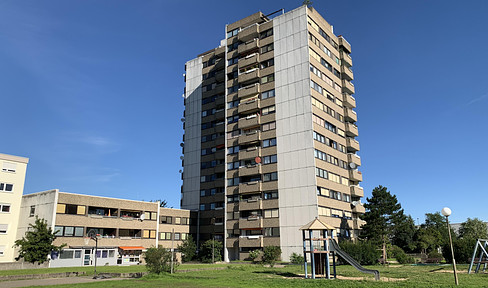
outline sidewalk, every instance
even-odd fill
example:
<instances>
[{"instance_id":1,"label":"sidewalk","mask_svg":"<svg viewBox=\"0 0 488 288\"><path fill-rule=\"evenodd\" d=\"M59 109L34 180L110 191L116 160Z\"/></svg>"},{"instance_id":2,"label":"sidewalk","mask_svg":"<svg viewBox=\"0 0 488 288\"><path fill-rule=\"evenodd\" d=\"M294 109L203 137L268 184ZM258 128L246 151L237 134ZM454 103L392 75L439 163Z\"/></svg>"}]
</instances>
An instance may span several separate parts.
<instances>
[{"instance_id":1,"label":"sidewalk","mask_svg":"<svg viewBox=\"0 0 488 288\"><path fill-rule=\"evenodd\" d=\"M66 278L58 278L36 279L22 280L8 281L4 281L0 282L0 288L10 288L32 286L43 286L50 285L71 284L97 282L116 280L122 280L127 278L117 278L97 279L93 279L90 277L68 277Z\"/></svg>"}]
</instances>

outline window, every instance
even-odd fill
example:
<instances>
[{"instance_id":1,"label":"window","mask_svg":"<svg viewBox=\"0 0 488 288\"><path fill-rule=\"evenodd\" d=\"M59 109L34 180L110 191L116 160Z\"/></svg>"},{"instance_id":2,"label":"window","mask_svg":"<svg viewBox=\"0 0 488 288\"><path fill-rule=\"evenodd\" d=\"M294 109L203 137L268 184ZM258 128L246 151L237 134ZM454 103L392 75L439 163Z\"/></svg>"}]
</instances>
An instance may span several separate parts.
<instances>
[{"instance_id":1,"label":"window","mask_svg":"<svg viewBox=\"0 0 488 288\"><path fill-rule=\"evenodd\" d=\"M7 234L8 228L8 224L0 224L0 234Z\"/></svg>"},{"instance_id":2,"label":"window","mask_svg":"<svg viewBox=\"0 0 488 288\"><path fill-rule=\"evenodd\" d=\"M233 178L227 179L227 186L235 186L239 185L240 181L239 182L239 177L237 177Z\"/></svg>"},{"instance_id":3,"label":"window","mask_svg":"<svg viewBox=\"0 0 488 288\"><path fill-rule=\"evenodd\" d=\"M0 183L0 192L12 192L13 190L13 184L4 183Z\"/></svg>"},{"instance_id":4,"label":"window","mask_svg":"<svg viewBox=\"0 0 488 288\"><path fill-rule=\"evenodd\" d=\"M271 29L273 28L269 29L265 31L261 32L259 38L261 39L266 38L273 35L273 29Z\"/></svg>"},{"instance_id":5,"label":"window","mask_svg":"<svg viewBox=\"0 0 488 288\"><path fill-rule=\"evenodd\" d=\"M163 224L171 224L172 222L172 217L170 216L161 216L160 219L160 223Z\"/></svg>"},{"instance_id":6,"label":"window","mask_svg":"<svg viewBox=\"0 0 488 288\"><path fill-rule=\"evenodd\" d=\"M262 100L269 98L275 97L275 90L273 89L274 90L269 90L261 93L261 99L264 99Z\"/></svg>"},{"instance_id":7,"label":"window","mask_svg":"<svg viewBox=\"0 0 488 288\"><path fill-rule=\"evenodd\" d=\"M240 165L238 164L240 164L239 161L234 161L236 162L231 162L227 164L227 170L231 170L238 169Z\"/></svg>"},{"instance_id":8,"label":"window","mask_svg":"<svg viewBox=\"0 0 488 288\"><path fill-rule=\"evenodd\" d=\"M237 41L227 46L228 48L228 52L234 51L234 50L238 49L238 47L240 43L240 42ZM233 32L228 32L231 33ZM227 38L229 38L228 36Z\"/></svg>"},{"instance_id":9,"label":"window","mask_svg":"<svg viewBox=\"0 0 488 288\"><path fill-rule=\"evenodd\" d=\"M277 155L271 155L262 157L263 159L263 164L267 164L276 163L277 161Z\"/></svg>"},{"instance_id":10,"label":"window","mask_svg":"<svg viewBox=\"0 0 488 288\"><path fill-rule=\"evenodd\" d=\"M270 228L265 228L264 231L264 236L280 236L279 229L279 227L268 227Z\"/></svg>"},{"instance_id":11,"label":"window","mask_svg":"<svg viewBox=\"0 0 488 288\"><path fill-rule=\"evenodd\" d=\"M234 100L236 101L228 102L227 104L227 108L231 109L230 108L238 107L239 103L239 100Z\"/></svg>"},{"instance_id":12,"label":"window","mask_svg":"<svg viewBox=\"0 0 488 288\"><path fill-rule=\"evenodd\" d=\"M181 240L181 234L179 233L175 233L174 236L174 240Z\"/></svg>"},{"instance_id":13,"label":"window","mask_svg":"<svg viewBox=\"0 0 488 288\"><path fill-rule=\"evenodd\" d=\"M317 195L328 197L329 197L330 193L330 190L326 188L322 187L317 187Z\"/></svg>"},{"instance_id":14,"label":"window","mask_svg":"<svg viewBox=\"0 0 488 288\"><path fill-rule=\"evenodd\" d=\"M239 146L232 146L227 149L227 154L235 154L239 152Z\"/></svg>"},{"instance_id":15,"label":"window","mask_svg":"<svg viewBox=\"0 0 488 288\"><path fill-rule=\"evenodd\" d=\"M61 250L60 253L59 258L62 259L73 259L74 255L74 251L72 250Z\"/></svg>"},{"instance_id":16,"label":"window","mask_svg":"<svg viewBox=\"0 0 488 288\"><path fill-rule=\"evenodd\" d=\"M326 207L323 207L319 206L318 213L319 215L324 216L331 216L331 209Z\"/></svg>"},{"instance_id":17,"label":"window","mask_svg":"<svg viewBox=\"0 0 488 288\"><path fill-rule=\"evenodd\" d=\"M262 109L261 115L265 115L273 113L275 113L275 106L273 106L275 105L263 108Z\"/></svg>"},{"instance_id":18,"label":"window","mask_svg":"<svg viewBox=\"0 0 488 288\"><path fill-rule=\"evenodd\" d=\"M35 215L35 205L31 205L33 206L30 206L30 212L29 217L34 217Z\"/></svg>"},{"instance_id":19,"label":"window","mask_svg":"<svg viewBox=\"0 0 488 288\"><path fill-rule=\"evenodd\" d=\"M274 46L272 42L271 44L261 47L260 53L262 54L270 51L274 50Z\"/></svg>"},{"instance_id":20,"label":"window","mask_svg":"<svg viewBox=\"0 0 488 288\"><path fill-rule=\"evenodd\" d=\"M2 171L5 172L15 173L16 171L17 164L15 163L7 162L3 162L3 164Z\"/></svg>"},{"instance_id":21,"label":"window","mask_svg":"<svg viewBox=\"0 0 488 288\"><path fill-rule=\"evenodd\" d=\"M276 181L278 177L277 176L277 172L273 172L271 173L267 173L263 175L263 181L265 182L272 181Z\"/></svg>"},{"instance_id":22,"label":"window","mask_svg":"<svg viewBox=\"0 0 488 288\"><path fill-rule=\"evenodd\" d=\"M144 212L145 216L145 220L157 220L157 212L152 212L146 211Z\"/></svg>"},{"instance_id":23,"label":"window","mask_svg":"<svg viewBox=\"0 0 488 288\"><path fill-rule=\"evenodd\" d=\"M278 199L278 192L276 191L266 191L268 192L264 192L264 199L267 200L274 199Z\"/></svg>"},{"instance_id":24,"label":"window","mask_svg":"<svg viewBox=\"0 0 488 288\"><path fill-rule=\"evenodd\" d=\"M239 28L237 28L231 31L227 32L227 38L229 38L237 35L239 31Z\"/></svg>"},{"instance_id":25,"label":"window","mask_svg":"<svg viewBox=\"0 0 488 288\"><path fill-rule=\"evenodd\" d=\"M270 123L263 124L261 130L264 132L270 130L274 130L276 127L276 123L274 122L268 122Z\"/></svg>"},{"instance_id":26,"label":"window","mask_svg":"<svg viewBox=\"0 0 488 288\"><path fill-rule=\"evenodd\" d=\"M267 75L261 78L261 84L263 84L274 81L274 74L269 74L271 75Z\"/></svg>"},{"instance_id":27,"label":"window","mask_svg":"<svg viewBox=\"0 0 488 288\"><path fill-rule=\"evenodd\" d=\"M233 57L235 58L228 59L228 66L235 64L237 64L239 59L239 57Z\"/></svg>"},{"instance_id":28,"label":"window","mask_svg":"<svg viewBox=\"0 0 488 288\"><path fill-rule=\"evenodd\" d=\"M263 140L263 145L262 143L263 148L269 147L272 146L276 146L276 138L273 138L269 139Z\"/></svg>"},{"instance_id":29,"label":"window","mask_svg":"<svg viewBox=\"0 0 488 288\"><path fill-rule=\"evenodd\" d=\"M160 240L171 240L171 232L160 232Z\"/></svg>"},{"instance_id":30,"label":"window","mask_svg":"<svg viewBox=\"0 0 488 288\"><path fill-rule=\"evenodd\" d=\"M56 213L61 214L81 215L85 215L86 210L86 206L77 205L69 204L57 204L57 208ZM100 215L104 215L103 212L102 214L98 214Z\"/></svg>"},{"instance_id":31,"label":"window","mask_svg":"<svg viewBox=\"0 0 488 288\"><path fill-rule=\"evenodd\" d=\"M205 204L200 204L199 210L201 211L205 211L205 206L206 208Z\"/></svg>"},{"instance_id":32,"label":"window","mask_svg":"<svg viewBox=\"0 0 488 288\"><path fill-rule=\"evenodd\" d=\"M241 133L242 132L238 129L227 133L227 139L229 139L239 136Z\"/></svg>"},{"instance_id":33,"label":"window","mask_svg":"<svg viewBox=\"0 0 488 288\"><path fill-rule=\"evenodd\" d=\"M11 205L9 204L0 204L0 213L9 213L10 211L10 209Z\"/></svg>"},{"instance_id":34,"label":"window","mask_svg":"<svg viewBox=\"0 0 488 288\"><path fill-rule=\"evenodd\" d=\"M264 218L275 218L279 217L279 210L277 209L266 209L268 210L264 210Z\"/></svg>"},{"instance_id":35,"label":"window","mask_svg":"<svg viewBox=\"0 0 488 288\"><path fill-rule=\"evenodd\" d=\"M229 195L231 196L227 196L227 203L230 203L239 202L239 195ZM230 213L232 213L231 211Z\"/></svg>"},{"instance_id":36,"label":"window","mask_svg":"<svg viewBox=\"0 0 488 288\"><path fill-rule=\"evenodd\" d=\"M261 62L260 68L262 69L267 68L273 66L274 66L274 58L268 60L267 61Z\"/></svg>"},{"instance_id":37,"label":"window","mask_svg":"<svg viewBox=\"0 0 488 288\"><path fill-rule=\"evenodd\" d=\"M5 247L7 247L2 245L0 247L0 257L4 256L5 251Z\"/></svg>"},{"instance_id":38,"label":"window","mask_svg":"<svg viewBox=\"0 0 488 288\"><path fill-rule=\"evenodd\" d=\"M188 238L188 233L181 233L181 240L187 240Z\"/></svg>"},{"instance_id":39,"label":"window","mask_svg":"<svg viewBox=\"0 0 488 288\"><path fill-rule=\"evenodd\" d=\"M231 124L237 122L238 122L239 118L239 115L237 115L233 116L227 117L227 124Z\"/></svg>"},{"instance_id":40,"label":"window","mask_svg":"<svg viewBox=\"0 0 488 288\"><path fill-rule=\"evenodd\" d=\"M181 223L181 217L175 217L175 222L173 223L180 225Z\"/></svg>"}]
</instances>

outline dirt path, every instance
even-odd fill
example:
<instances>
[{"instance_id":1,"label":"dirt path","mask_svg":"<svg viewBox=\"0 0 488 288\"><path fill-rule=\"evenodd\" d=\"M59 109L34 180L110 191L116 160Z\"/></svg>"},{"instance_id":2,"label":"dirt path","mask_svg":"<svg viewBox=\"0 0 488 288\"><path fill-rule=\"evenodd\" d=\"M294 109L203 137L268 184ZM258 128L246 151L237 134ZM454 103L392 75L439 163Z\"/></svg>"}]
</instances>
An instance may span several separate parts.
<instances>
[{"instance_id":1,"label":"dirt path","mask_svg":"<svg viewBox=\"0 0 488 288\"><path fill-rule=\"evenodd\" d=\"M120 280L125 278L119 278L97 279L93 279L90 277L69 277L65 278L56 278L38 279L22 280L8 281L4 281L0 282L0 288L13 288L17 287L36 286L56 285L65 284L72 284L83 283L98 282L114 280Z\"/></svg>"}]
</instances>

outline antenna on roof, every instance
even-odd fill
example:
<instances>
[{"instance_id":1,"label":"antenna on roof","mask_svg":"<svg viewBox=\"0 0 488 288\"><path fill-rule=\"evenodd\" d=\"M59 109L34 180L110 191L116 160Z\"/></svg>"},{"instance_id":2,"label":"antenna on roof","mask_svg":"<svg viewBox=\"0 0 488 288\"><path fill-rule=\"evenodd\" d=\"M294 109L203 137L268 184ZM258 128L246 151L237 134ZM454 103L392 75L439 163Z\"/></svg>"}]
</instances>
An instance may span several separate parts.
<instances>
[{"instance_id":1,"label":"antenna on roof","mask_svg":"<svg viewBox=\"0 0 488 288\"><path fill-rule=\"evenodd\" d=\"M311 0L304 0L302 4L303 5L305 5L309 8L311 8L313 3L312 2Z\"/></svg>"}]
</instances>

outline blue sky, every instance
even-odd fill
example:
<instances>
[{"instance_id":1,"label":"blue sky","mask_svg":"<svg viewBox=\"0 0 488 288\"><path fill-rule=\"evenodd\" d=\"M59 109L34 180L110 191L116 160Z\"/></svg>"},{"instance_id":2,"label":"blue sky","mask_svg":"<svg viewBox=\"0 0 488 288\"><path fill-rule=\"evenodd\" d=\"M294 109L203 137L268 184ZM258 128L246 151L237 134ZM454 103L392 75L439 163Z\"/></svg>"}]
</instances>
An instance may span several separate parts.
<instances>
[{"instance_id":1,"label":"blue sky","mask_svg":"<svg viewBox=\"0 0 488 288\"><path fill-rule=\"evenodd\" d=\"M224 35L225 24L233 22L260 10L266 14L282 8L289 12L303 1L244 1L191 1L14 1L2 0L0 4L0 103L2 118L0 152L30 157L25 189L26 194L59 187L61 191L140 200L166 199L171 206L179 207L182 127L184 63L202 52L217 46ZM365 193L369 197L374 186L383 185L396 195L408 214L422 222L425 213L438 211L446 205L453 209L452 222L461 222L473 216L487 221L486 202L487 153L482 149L487 147L488 70L487 1L314 1L313 6L334 26L336 35L342 34L352 44L359 130Z\"/></svg>"}]
</instances>

